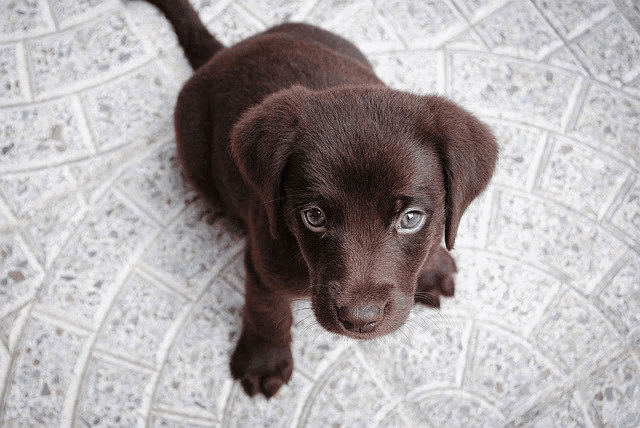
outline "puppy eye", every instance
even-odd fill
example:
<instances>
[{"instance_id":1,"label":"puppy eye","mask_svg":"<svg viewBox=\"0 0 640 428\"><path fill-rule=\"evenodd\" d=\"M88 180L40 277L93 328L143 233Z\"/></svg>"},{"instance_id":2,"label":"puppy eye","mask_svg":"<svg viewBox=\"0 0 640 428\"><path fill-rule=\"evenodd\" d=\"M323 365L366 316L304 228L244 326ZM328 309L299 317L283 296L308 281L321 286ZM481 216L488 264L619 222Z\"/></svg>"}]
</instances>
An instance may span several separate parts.
<instances>
[{"instance_id":1,"label":"puppy eye","mask_svg":"<svg viewBox=\"0 0 640 428\"><path fill-rule=\"evenodd\" d=\"M403 213L403 214L397 224L397 228L398 232L403 233L414 233L421 229L425 222L426 216L427 215L423 212L415 209L411 209Z\"/></svg>"},{"instance_id":2,"label":"puppy eye","mask_svg":"<svg viewBox=\"0 0 640 428\"><path fill-rule=\"evenodd\" d=\"M306 227L310 230L314 232L323 232L326 228L326 217L324 213L321 209L317 207L313 207L302 212L302 218L304 222Z\"/></svg>"}]
</instances>

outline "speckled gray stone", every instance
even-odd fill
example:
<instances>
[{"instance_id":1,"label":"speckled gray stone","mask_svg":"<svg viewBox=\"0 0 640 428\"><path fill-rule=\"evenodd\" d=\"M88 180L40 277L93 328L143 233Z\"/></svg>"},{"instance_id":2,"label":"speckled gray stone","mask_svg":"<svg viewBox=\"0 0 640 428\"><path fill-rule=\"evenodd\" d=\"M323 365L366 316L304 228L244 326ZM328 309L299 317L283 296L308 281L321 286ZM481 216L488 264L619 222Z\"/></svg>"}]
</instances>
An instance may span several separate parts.
<instances>
[{"instance_id":1,"label":"speckled gray stone","mask_svg":"<svg viewBox=\"0 0 640 428\"><path fill-rule=\"evenodd\" d=\"M88 334L70 330L51 321L33 317L26 325L23 339L14 360L13 373L4 398L4 408L0 418L0 424L10 426L14 425L22 426L34 424L42 426L57 426L62 422L61 416L68 387L73 382L75 363Z\"/></svg>"},{"instance_id":2,"label":"speckled gray stone","mask_svg":"<svg viewBox=\"0 0 640 428\"><path fill-rule=\"evenodd\" d=\"M449 55L448 62L451 72L448 83L452 89L451 94L454 100L460 102L466 107L496 117L522 121L551 129L559 129L577 78L557 70L539 66L533 67L503 58L476 54L457 53Z\"/></svg>"},{"instance_id":3,"label":"speckled gray stone","mask_svg":"<svg viewBox=\"0 0 640 428\"><path fill-rule=\"evenodd\" d=\"M201 199L193 203L164 230L143 257L143 262L150 268L160 273L174 283L179 285L190 298L196 298L223 266L228 252L240 244L240 237L226 229L224 221L216 220L216 214Z\"/></svg>"},{"instance_id":4,"label":"speckled gray stone","mask_svg":"<svg viewBox=\"0 0 640 428\"><path fill-rule=\"evenodd\" d=\"M96 79L105 79L131 69L148 59L148 53L142 41L132 31L122 13L117 11L83 25L49 36L28 42L28 49L34 81L34 92L40 98L52 96L84 86L88 86Z\"/></svg>"},{"instance_id":5,"label":"speckled gray stone","mask_svg":"<svg viewBox=\"0 0 640 428\"><path fill-rule=\"evenodd\" d=\"M23 305L27 302L35 297L35 294L43 278L43 273L41 268L34 259L33 255L29 254L28 249L22 237L18 233L14 233L4 236L0 236L0 317L7 314Z\"/></svg>"},{"instance_id":6,"label":"speckled gray stone","mask_svg":"<svg viewBox=\"0 0 640 428\"><path fill-rule=\"evenodd\" d=\"M559 300L549 311L549 317L541 326L535 340L543 352L554 360L568 374L598 355L603 356L619 345L620 338L613 328L606 322L604 317L587 302L572 291L566 291L560 295Z\"/></svg>"},{"instance_id":7,"label":"speckled gray stone","mask_svg":"<svg viewBox=\"0 0 640 428\"><path fill-rule=\"evenodd\" d=\"M615 194L622 185L628 172L628 168L613 159L608 159L605 155L600 155L590 148L559 137L550 138L546 162L539 171L539 180L535 187L535 192L588 215L595 220L611 199L611 195Z\"/></svg>"},{"instance_id":8,"label":"speckled gray stone","mask_svg":"<svg viewBox=\"0 0 640 428\"><path fill-rule=\"evenodd\" d=\"M475 250L462 250L457 253L459 273L456 279L457 283L456 294L452 300L444 302L445 308L453 312L464 310L468 314L474 314L474 318L486 320L525 336L537 325L550 299L561 286L561 281L545 272L510 259Z\"/></svg>"},{"instance_id":9,"label":"speckled gray stone","mask_svg":"<svg viewBox=\"0 0 640 428\"><path fill-rule=\"evenodd\" d=\"M39 301L48 307L62 312L79 322L83 322L93 325L99 320L99 312L109 307L111 297L117 290L119 278L125 272L126 266L130 259L158 228L112 194L108 194L101 203L88 215L80 229L80 233L76 233L53 266L50 275L45 282L44 289Z\"/></svg>"},{"instance_id":10,"label":"speckled gray stone","mask_svg":"<svg viewBox=\"0 0 640 428\"><path fill-rule=\"evenodd\" d=\"M96 340L97 347L149 366L159 366L162 362L161 347L167 338L166 336L174 329L187 307L187 300L176 293L157 285L151 280L135 272L125 283L118 296L114 301L113 306L104 322Z\"/></svg>"},{"instance_id":11,"label":"speckled gray stone","mask_svg":"<svg viewBox=\"0 0 640 428\"><path fill-rule=\"evenodd\" d=\"M193 309L175 340L161 371L154 399L155 403L178 411L210 418L221 418L219 411L226 401L225 391L232 385L228 367L230 355L240 332L242 296L223 281L218 280L213 282Z\"/></svg>"},{"instance_id":12,"label":"speckled gray stone","mask_svg":"<svg viewBox=\"0 0 640 428\"><path fill-rule=\"evenodd\" d=\"M172 113L179 82L160 71L158 64L154 62L139 69L135 72L124 77L116 79L102 86L85 91L82 96L95 141L100 150L107 150L127 144L138 142L152 143L161 140L165 140L173 135L173 127Z\"/></svg>"},{"instance_id":13,"label":"speckled gray stone","mask_svg":"<svg viewBox=\"0 0 640 428\"><path fill-rule=\"evenodd\" d=\"M493 225L489 235L489 247L501 252L529 260L544 267L548 267L570 276L578 288L586 291L591 290L613 264L623 255L625 246L602 228L573 214L569 209L548 205L541 201L506 192L499 195L496 207L499 211L498 217ZM592 248L598 248L598 257L593 257Z\"/></svg>"},{"instance_id":14,"label":"speckled gray stone","mask_svg":"<svg viewBox=\"0 0 640 428\"><path fill-rule=\"evenodd\" d=\"M636 76L640 70L640 36L626 20L619 15L613 15L589 30L577 39L575 44L581 57L588 65L589 70L598 78L604 81L610 81L618 86Z\"/></svg>"},{"instance_id":15,"label":"speckled gray stone","mask_svg":"<svg viewBox=\"0 0 640 428\"><path fill-rule=\"evenodd\" d=\"M79 395L80 399L74 421L74 426L89 426L100 427L127 426L131 427L143 425L144 421L141 413L145 389L151 378L150 373L138 369L134 367L125 367L121 364L115 363L100 357L93 357L90 362L85 374L84 381Z\"/></svg>"},{"instance_id":16,"label":"speckled gray stone","mask_svg":"<svg viewBox=\"0 0 640 428\"><path fill-rule=\"evenodd\" d=\"M551 27L542 17L534 6L528 2L512 2L475 26L477 30L488 41L489 47L492 51L525 58L538 58L560 46L562 42ZM521 31L525 27L529 31Z\"/></svg>"},{"instance_id":17,"label":"speckled gray stone","mask_svg":"<svg viewBox=\"0 0 640 428\"><path fill-rule=\"evenodd\" d=\"M587 397L594 405L601 423L605 426L633 427L640 424L640 365L636 359L627 356L617 359L606 368L592 374L585 382L583 388Z\"/></svg>"},{"instance_id":18,"label":"speckled gray stone","mask_svg":"<svg viewBox=\"0 0 640 428\"><path fill-rule=\"evenodd\" d=\"M623 96L603 87L595 85L589 88L583 109L577 121L573 135L588 144L606 151L624 162L637 168L640 164L640 149L637 143L637 136L640 131L640 101Z\"/></svg>"},{"instance_id":19,"label":"speckled gray stone","mask_svg":"<svg viewBox=\"0 0 640 428\"><path fill-rule=\"evenodd\" d=\"M0 113L0 131L4 137L0 141L0 168L7 170L54 164L79 158L92 154L92 148L90 142L85 139L86 133L81 115L80 106L76 99L72 97L18 107L3 109Z\"/></svg>"},{"instance_id":20,"label":"speckled gray stone","mask_svg":"<svg viewBox=\"0 0 640 428\"><path fill-rule=\"evenodd\" d=\"M41 34L54 31L55 27L48 10L42 2L26 0L13 0L4 2L0 6L0 41L9 40L16 40L26 36L32 37Z\"/></svg>"},{"instance_id":21,"label":"speckled gray stone","mask_svg":"<svg viewBox=\"0 0 640 428\"><path fill-rule=\"evenodd\" d=\"M177 162L172 115L179 89L192 73L168 21L152 5L139 1L101 0L0 0L0 427L140 426L157 428L316 427L635 427L639 425L640 311L638 294L640 241L640 7L635 0L404 0L191 0L206 26L228 45L285 20L310 22L349 38L363 50L383 80L395 88L420 94L437 93L454 99L495 130L501 155L491 186L465 211L452 252L458 267L455 298L443 300L440 310L417 307L400 331L374 342L356 342L323 330L306 299L295 303L292 350L295 364L292 380L273 399L248 398L229 373L229 358L240 333L245 278L243 233L193 191Z\"/></svg>"}]
</instances>

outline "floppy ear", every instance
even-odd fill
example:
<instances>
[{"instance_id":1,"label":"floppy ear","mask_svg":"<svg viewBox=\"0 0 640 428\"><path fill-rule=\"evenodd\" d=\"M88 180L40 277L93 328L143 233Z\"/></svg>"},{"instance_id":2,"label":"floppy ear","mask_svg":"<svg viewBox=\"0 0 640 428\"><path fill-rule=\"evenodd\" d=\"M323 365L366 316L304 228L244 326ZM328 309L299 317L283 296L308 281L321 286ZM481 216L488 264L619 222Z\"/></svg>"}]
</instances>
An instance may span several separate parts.
<instances>
[{"instance_id":1,"label":"floppy ear","mask_svg":"<svg viewBox=\"0 0 640 428\"><path fill-rule=\"evenodd\" d=\"M423 97L421 125L422 138L433 143L443 166L446 186L445 231L445 242L448 250L453 248L461 217L469 205L486 187L493 173L498 155L498 148L495 138L489 128L477 119L470 113L448 100L437 96Z\"/></svg>"},{"instance_id":2,"label":"floppy ear","mask_svg":"<svg viewBox=\"0 0 640 428\"><path fill-rule=\"evenodd\" d=\"M244 112L239 120L232 129L230 136L230 143L231 153L244 179L248 182L259 197L266 211L271 235L275 240L277 236L279 209L281 205L280 194L283 173L291 152L293 144L299 134L298 123L303 107L304 96L311 91L300 86L295 86L289 89L278 92L267 97L260 103Z\"/></svg>"}]
</instances>

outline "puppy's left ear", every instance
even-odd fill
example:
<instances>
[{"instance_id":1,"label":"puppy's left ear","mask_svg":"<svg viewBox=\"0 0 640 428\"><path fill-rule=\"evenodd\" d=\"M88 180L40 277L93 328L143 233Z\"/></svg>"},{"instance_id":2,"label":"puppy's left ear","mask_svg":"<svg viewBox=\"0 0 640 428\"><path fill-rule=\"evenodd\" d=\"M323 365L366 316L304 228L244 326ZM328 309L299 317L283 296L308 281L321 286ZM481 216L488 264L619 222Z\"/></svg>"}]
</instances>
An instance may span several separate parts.
<instances>
[{"instance_id":1,"label":"puppy's left ear","mask_svg":"<svg viewBox=\"0 0 640 428\"><path fill-rule=\"evenodd\" d=\"M495 138L489 128L468 112L451 101L438 96L422 97L420 112L420 137L433 145L442 163L446 186L445 233L445 242L448 250L453 248L458 228L462 215L469 205L486 187L493 173L498 155L498 147Z\"/></svg>"},{"instance_id":2,"label":"puppy's left ear","mask_svg":"<svg viewBox=\"0 0 640 428\"><path fill-rule=\"evenodd\" d=\"M299 134L298 123L303 107L303 100L309 90L300 86L295 86L266 97L262 102L246 111L232 129L230 136L230 147L232 156L238 166L243 177L251 186L259 197L265 209L269 224L270 232L273 238L277 238L279 212L281 204L280 195L283 173L292 150L293 145Z\"/></svg>"}]
</instances>

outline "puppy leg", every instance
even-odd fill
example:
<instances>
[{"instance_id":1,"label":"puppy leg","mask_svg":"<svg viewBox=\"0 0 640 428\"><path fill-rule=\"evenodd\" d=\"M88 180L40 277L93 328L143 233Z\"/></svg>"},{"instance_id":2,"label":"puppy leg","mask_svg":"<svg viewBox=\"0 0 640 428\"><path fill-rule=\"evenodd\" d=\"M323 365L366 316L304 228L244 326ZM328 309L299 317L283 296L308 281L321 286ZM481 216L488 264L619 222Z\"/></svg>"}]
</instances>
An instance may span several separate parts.
<instances>
[{"instance_id":1,"label":"puppy leg","mask_svg":"<svg viewBox=\"0 0 640 428\"><path fill-rule=\"evenodd\" d=\"M415 297L415 301L431 307L440 307L440 296L449 297L454 295L455 288L454 275L457 271L455 262L449 252L440 245L437 250L431 255L424 265L418 279L418 283Z\"/></svg>"},{"instance_id":2,"label":"puppy leg","mask_svg":"<svg viewBox=\"0 0 640 428\"><path fill-rule=\"evenodd\" d=\"M276 394L282 385L288 383L293 369L293 359L290 347L291 339L291 326L293 321L289 301L283 296L268 290L260 280L252 265L248 250L244 260L247 271L247 277L243 323L243 328L239 341L231 358L231 372L234 378L240 381L246 393L250 396L260 393L269 398Z\"/></svg>"}]
</instances>

